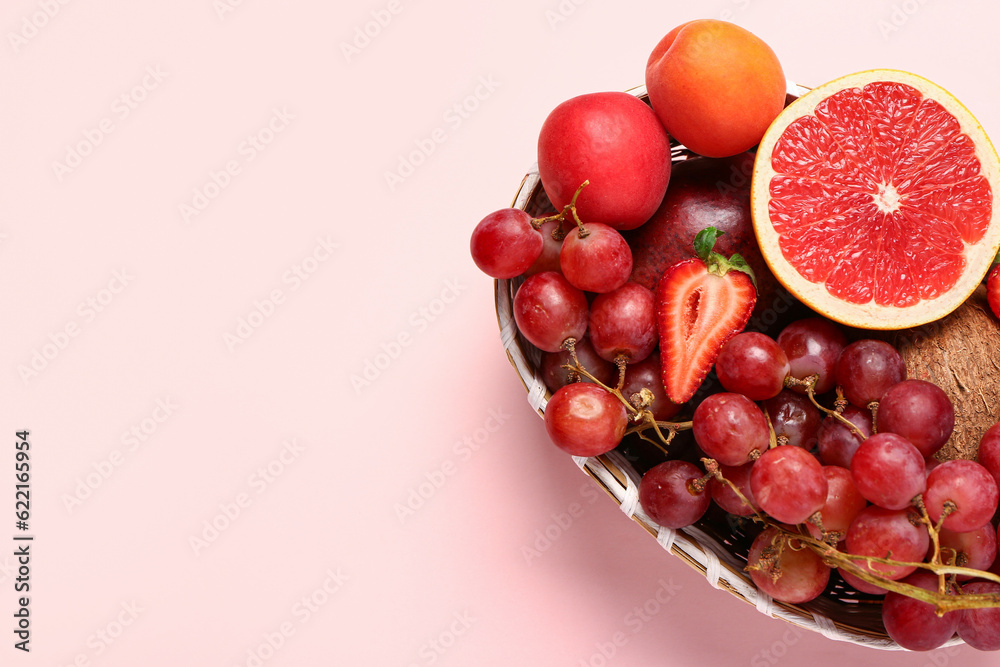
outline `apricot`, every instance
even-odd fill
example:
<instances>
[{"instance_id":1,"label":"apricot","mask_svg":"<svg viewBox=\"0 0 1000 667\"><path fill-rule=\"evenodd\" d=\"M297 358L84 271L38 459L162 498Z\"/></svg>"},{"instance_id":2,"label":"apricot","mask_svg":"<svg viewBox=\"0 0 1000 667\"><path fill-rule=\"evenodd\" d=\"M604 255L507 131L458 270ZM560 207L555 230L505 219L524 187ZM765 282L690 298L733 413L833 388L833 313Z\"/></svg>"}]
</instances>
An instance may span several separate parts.
<instances>
[{"instance_id":1,"label":"apricot","mask_svg":"<svg viewBox=\"0 0 1000 667\"><path fill-rule=\"evenodd\" d=\"M589 181L577 200L578 214L584 222L599 222L620 230L632 229L641 225L657 210L667 189L671 168L670 138L651 108L632 95L621 92L600 92L577 96L558 105L548 116L542 126L538 141L538 167L542 184L553 205L561 211L584 181Z\"/></svg>"},{"instance_id":2,"label":"apricot","mask_svg":"<svg viewBox=\"0 0 1000 667\"><path fill-rule=\"evenodd\" d=\"M736 25L718 20L702 19L688 22L673 29L654 48L647 63L645 80L651 106L670 135L696 153L710 157L726 157L745 151L758 144L767 128L784 107L786 86L784 74L776 55L769 46L752 33Z\"/></svg>"}]
</instances>

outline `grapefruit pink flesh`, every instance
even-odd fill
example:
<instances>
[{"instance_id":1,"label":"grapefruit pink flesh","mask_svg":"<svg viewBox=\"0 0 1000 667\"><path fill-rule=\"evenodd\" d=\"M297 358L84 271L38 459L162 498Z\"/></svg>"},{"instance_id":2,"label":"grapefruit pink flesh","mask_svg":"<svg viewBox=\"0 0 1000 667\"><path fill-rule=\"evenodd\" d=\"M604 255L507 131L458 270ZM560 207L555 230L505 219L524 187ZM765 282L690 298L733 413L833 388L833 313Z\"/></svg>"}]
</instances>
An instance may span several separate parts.
<instances>
[{"instance_id":1,"label":"grapefruit pink flesh","mask_svg":"<svg viewBox=\"0 0 1000 667\"><path fill-rule=\"evenodd\" d=\"M917 325L942 317L960 304L982 279L1000 241L1000 228L992 214L997 202L999 162L990 142L974 118L946 92L927 81L904 72L877 71L848 76L810 92L788 107L764 136L755 165L753 192L754 227L766 259L780 281L795 295L821 313L843 323L877 329L891 329Z\"/></svg>"}]
</instances>

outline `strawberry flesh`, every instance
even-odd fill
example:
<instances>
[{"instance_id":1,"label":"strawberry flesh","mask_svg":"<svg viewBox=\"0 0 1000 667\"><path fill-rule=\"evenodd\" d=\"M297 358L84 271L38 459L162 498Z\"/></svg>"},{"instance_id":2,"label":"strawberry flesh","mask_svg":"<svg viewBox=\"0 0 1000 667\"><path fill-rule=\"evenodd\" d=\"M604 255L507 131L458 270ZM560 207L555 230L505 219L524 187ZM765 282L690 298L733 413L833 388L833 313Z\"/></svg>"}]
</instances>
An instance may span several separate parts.
<instances>
[{"instance_id":1,"label":"strawberry flesh","mask_svg":"<svg viewBox=\"0 0 1000 667\"><path fill-rule=\"evenodd\" d=\"M671 401L681 404L691 399L714 364L721 348L731 337L744 329L756 303L756 289L749 274L736 270L723 271L723 275L710 271L708 265L701 259L693 258L678 263L667 269L656 285L656 309L661 351L661 373L666 392Z\"/></svg>"}]
</instances>

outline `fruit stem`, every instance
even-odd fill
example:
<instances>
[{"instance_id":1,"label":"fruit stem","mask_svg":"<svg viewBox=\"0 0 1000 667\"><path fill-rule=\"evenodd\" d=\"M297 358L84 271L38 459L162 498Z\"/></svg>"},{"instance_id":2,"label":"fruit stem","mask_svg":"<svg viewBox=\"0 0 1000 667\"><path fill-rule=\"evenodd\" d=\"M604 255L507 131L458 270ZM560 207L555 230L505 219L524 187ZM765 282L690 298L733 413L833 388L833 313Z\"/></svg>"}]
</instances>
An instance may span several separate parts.
<instances>
[{"instance_id":1,"label":"fruit stem","mask_svg":"<svg viewBox=\"0 0 1000 667\"><path fill-rule=\"evenodd\" d=\"M851 422L836 410L832 410L823 406L816 400L814 389L815 385L818 380L818 374L813 374L802 380L789 376L785 378L785 387L800 386L805 386L807 395L814 406L824 413L839 421L845 426L862 441L866 440L866 436ZM838 386L838 401L842 398Z\"/></svg>"},{"instance_id":2,"label":"fruit stem","mask_svg":"<svg viewBox=\"0 0 1000 667\"><path fill-rule=\"evenodd\" d=\"M834 409L837 414L842 414L848 405L848 402L843 393L842 387L839 385L836 386L836 398L834 402Z\"/></svg>"},{"instance_id":3,"label":"fruit stem","mask_svg":"<svg viewBox=\"0 0 1000 667\"><path fill-rule=\"evenodd\" d=\"M933 605L938 615L962 609L1000 608L1000 594L950 595L946 593L947 587L944 577L948 575L958 576L963 575L1000 583L1000 576L992 573L955 565L942 563L939 557L935 557L928 563L897 561L893 559L849 554L837 550L835 546L799 531L794 531L758 514L758 520L801 542L820 556L828 566L840 568L862 580L874 585ZM940 584L937 592L885 578L862 566L858 562L868 565L881 564L896 567L911 567L924 569L938 575L945 584ZM922 523L926 524L929 530L939 531L943 518L934 526L926 514L926 508L922 508ZM943 515L955 510L954 504L945 503ZM924 505L919 495L914 501L915 505L920 498L920 506Z\"/></svg>"},{"instance_id":4,"label":"fruit stem","mask_svg":"<svg viewBox=\"0 0 1000 667\"><path fill-rule=\"evenodd\" d=\"M657 445L663 452L667 453L666 447L674 437L677 431L692 429L692 421L678 423L657 421L649 409L637 407L624 397L620 388L612 388L602 382L585 369L577 357L575 351L575 339L567 339L563 346L571 353L573 364L564 364L562 367L583 377L615 396L626 408L634 420L640 421L626 430L626 435L636 433L643 439ZM644 431L652 428L660 439L660 444L644 435ZM669 436L664 436L661 427L669 430ZM620 373L624 375L624 364Z\"/></svg>"},{"instance_id":5,"label":"fruit stem","mask_svg":"<svg viewBox=\"0 0 1000 667\"><path fill-rule=\"evenodd\" d=\"M713 474L709 473L700 478L689 480L686 484L687 490L693 495L697 495L702 493L706 490L708 483L714 476Z\"/></svg>"},{"instance_id":6,"label":"fruit stem","mask_svg":"<svg viewBox=\"0 0 1000 667\"><path fill-rule=\"evenodd\" d=\"M932 544L932 552L931 564L941 565L940 529L940 525L935 526L930 518L921 494L917 494L910 503L918 508L921 514L922 522L926 525ZM944 595L946 591L946 578L943 573L938 575L939 580L938 591L940 594ZM944 512L941 518L942 524L945 517Z\"/></svg>"},{"instance_id":7,"label":"fruit stem","mask_svg":"<svg viewBox=\"0 0 1000 667\"><path fill-rule=\"evenodd\" d=\"M689 430L692 426L692 422L682 422L678 423L659 421L655 419L650 411L644 411L642 422L626 429L626 435L633 433L637 434L640 438L649 442L655 445L665 453L669 454L666 448L674 438L677 432L684 430ZM659 442L645 435L645 431L650 429L651 427L659 438ZM661 428L667 429L668 435L664 436Z\"/></svg>"},{"instance_id":8,"label":"fruit stem","mask_svg":"<svg viewBox=\"0 0 1000 667\"><path fill-rule=\"evenodd\" d=\"M556 221L563 222L570 216L579 229L579 235L581 239L589 235L589 232L585 229L576 209L576 201L584 187L589 184L589 180L585 180L579 187L574 194L570 202L564 206L561 212L541 218L533 218L531 222L532 228L539 229L545 222ZM560 224L552 233L553 239L558 241L565 237L566 233Z\"/></svg>"},{"instance_id":9,"label":"fruit stem","mask_svg":"<svg viewBox=\"0 0 1000 667\"><path fill-rule=\"evenodd\" d=\"M872 431L873 435L878 433L877 426L877 416L879 407L879 403L876 399L876 401L871 401L867 406L871 414Z\"/></svg>"},{"instance_id":10,"label":"fruit stem","mask_svg":"<svg viewBox=\"0 0 1000 667\"><path fill-rule=\"evenodd\" d=\"M773 426L766 407L762 410L767 423L769 436L769 450L779 446Z\"/></svg>"},{"instance_id":11,"label":"fruit stem","mask_svg":"<svg viewBox=\"0 0 1000 667\"><path fill-rule=\"evenodd\" d=\"M552 232L551 236L555 241L559 242L563 241L567 233L566 232L562 223L564 221L560 221L560 224L555 227Z\"/></svg>"},{"instance_id":12,"label":"fruit stem","mask_svg":"<svg viewBox=\"0 0 1000 667\"><path fill-rule=\"evenodd\" d=\"M656 421L652 416L652 413L647 411L644 415L644 419L648 423L642 427L626 431L626 434L633 432L637 434L641 439L651 443L663 452L664 454L669 456L668 446L675 436L678 430L678 425L671 424L667 422L662 423L668 430L668 435L664 436L660 428L661 423ZM660 440L655 440L645 435L644 432L648 427L652 427Z\"/></svg>"},{"instance_id":13,"label":"fruit stem","mask_svg":"<svg viewBox=\"0 0 1000 667\"><path fill-rule=\"evenodd\" d=\"M938 574L969 575L1000 583L1000 577L988 572L981 572L973 569L930 563L911 563L869 556L861 556L843 553L825 542L800 533L795 533L782 526L769 522L768 523L805 544L824 559L825 563L831 567L838 567L862 580L874 585L934 605L938 615L961 609L987 608L1000 607L1000 594L981 594L956 596L927 590L916 586L884 578L859 565L854 561L861 561L870 566L875 563L899 567L915 567L929 570Z\"/></svg>"},{"instance_id":14,"label":"fruit stem","mask_svg":"<svg viewBox=\"0 0 1000 667\"><path fill-rule=\"evenodd\" d=\"M821 511L817 511L810 516L807 520L807 522L815 526L825 538L827 533L823 525Z\"/></svg>"},{"instance_id":15,"label":"fruit stem","mask_svg":"<svg viewBox=\"0 0 1000 667\"><path fill-rule=\"evenodd\" d=\"M569 352L574 366L578 368L582 368L576 353L575 347L577 340L573 337L568 337L563 343L563 348ZM580 377L579 372L574 368L569 368L570 372L568 379L569 383L573 383L579 381Z\"/></svg>"},{"instance_id":16,"label":"fruit stem","mask_svg":"<svg viewBox=\"0 0 1000 667\"><path fill-rule=\"evenodd\" d=\"M616 389L620 392L624 386L626 370L628 362L628 357L622 354L616 356L614 362L618 368L619 374L618 383Z\"/></svg>"},{"instance_id":17,"label":"fruit stem","mask_svg":"<svg viewBox=\"0 0 1000 667\"><path fill-rule=\"evenodd\" d=\"M576 191L571 199L570 203L564 207L564 213L568 211L572 216L573 221L576 223L579 229L579 238L584 239L590 234L585 228L578 214L576 206L576 202L583 189L589 184L589 180L585 180Z\"/></svg>"},{"instance_id":18,"label":"fruit stem","mask_svg":"<svg viewBox=\"0 0 1000 667\"><path fill-rule=\"evenodd\" d=\"M724 477L717 461L713 459L703 457L701 460L707 472L715 477L719 481L728 485L741 502L754 511L754 520L766 524L770 523L769 519L754 507L748 499L732 481Z\"/></svg>"}]
</instances>

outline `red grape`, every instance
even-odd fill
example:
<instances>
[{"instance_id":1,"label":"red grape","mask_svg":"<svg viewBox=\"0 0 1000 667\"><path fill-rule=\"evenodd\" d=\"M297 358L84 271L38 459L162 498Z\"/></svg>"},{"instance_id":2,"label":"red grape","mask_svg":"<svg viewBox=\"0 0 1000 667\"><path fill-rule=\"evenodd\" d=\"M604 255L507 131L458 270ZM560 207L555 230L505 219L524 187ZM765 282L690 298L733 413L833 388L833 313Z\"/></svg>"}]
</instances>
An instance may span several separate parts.
<instances>
[{"instance_id":1,"label":"red grape","mask_svg":"<svg viewBox=\"0 0 1000 667\"><path fill-rule=\"evenodd\" d=\"M542 224L539 230L543 239L543 247L539 256L535 261L525 272L526 277L532 275L546 271L554 271L561 272L560 255L564 234L559 235L557 239L553 234L563 226L563 220L550 220Z\"/></svg>"},{"instance_id":2,"label":"red grape","mask_svg":"<svg viewBox=\"0 0 1000 667\"><path fill-rule=\"evenodd\" d=\"M792 604L808 602L819 596L827 586L831 570L816 553L796 542L795 537L785 536L775 527L769 527L760 533L754 541L748 555L748 570L756 586L776 600Z\"/></svg>"},{"instance_id":3,"label":"red grape","mask_svg":"<svg viewBox=\"0 0 1000 667\"><path fill-rule=\"evenodd\" d=\"M774 397L782 390L784 381L789 372L789 363L786 354L776 342L765 334L754 332L743 332L732 337L722 347L716 360L716 371L719 381L727 391L742 394L753 401L761 401Z\"/></svg>"},{"instance_id":4,"label":"red grape","mask_svg":"<svg viewBox=\"0 0 1000 667\"><path fill-rule=\"evenodd\" d=\"M805 522L809 517L823 508L828 494L828 484L821 465L811 454L798 447L780 446L766 450L753 465L751 472L751 487L754 498L762 510L779 522L794 524Z\"/></svg>"},{"instance_id":5,"label":"red grape","mask_svg":"<svg viewBox=\"0 0 1000 667\"><path fill-rule=\"evenodd\" d=\"M926 484L925 461L919 450L904 438L893 433L880 433L870 437L861 444L852 459L850 469L856 487L867 500L886 509L898 510L909 506L915 497L924 491Z\"/></svg>"},{"instance_id":6,"label":"red grape","mask_svg":"<svg viewBox=\"0 0 1000 667\"><path fill-rule=\"evenodd\" d=\"M644 511L660 526L676 529L688 526L696 522L705 514L710 502L709 492L704 491L693 493L687 482L703 477L702 472L694 465L688 462L677 460L669 460L653 467L643 475L639 485L639 500Z\"/></svg>"},{"instance_id":7,"label":"red grape","mask_svg":"<svg viewBox=\"0 0 1000 667\"><path fill-rule=\"evenodd\" d=\"M835 371L836 383L842 387L846 400L858 407L865 408L873 401L878 401L889 388L905 379L906 373L905 363L898 351L889 343L872 339L861 339L844 348L836 364Z\"/></svg>"},{"instance_id":8,"label":"red grape","mask_svg":"<svg viewBox=\"0 0 1000 667\"><path fill-rule=\"evenodd\" d=\"M867 502L855 485L851 473L848 469L837 466L823 466L823 472L828 484L828 490L825 503L820 511L823 529L827 534L834 533L839 534L839 541L845 538L848 529L858 513L867 506ZM809 531L816 539L823 539L823 532L817 526L810 522L808 526Z\"/></svg>"},{"instance_id":9,"label":"red grape","mask_svg":"<svg viewBox=\"0 0 1000 667\"><path fill-rule=\"evenodd\" d=\"M871 505L860 511L849 528L846 537L846 549L848 554L890 559L902 562L922 562L926 554L930 540L926 527L920 521L920 515L912 508L890 510ZM916 570L915 566L901 566L878 563L868 564L862 561L853 561L856 565L890 580L901 579Z\"/></svg>"},{"instance_id":10,"label":"red grape","mask_svg":"<svg viewBox=\"0 0 1000 667\"><path fill-rule=\"evenodd\" d=\"M632 253L627 243L620 233L611 227L601 223L586 223L584 235L578 226L569 232L563 242L560 257L561 270L571 284L582 290L599 293L610 292L622 286L628 281L632 268Z\"/></svg>"},{"instance_id":11,"label":"red grape","mask_svg":"<svg viewBox=\"0 0 1000 667\"><path fill-rule=\"evenodd\" d=\"M850 468L851 461L862 441L846 426L839 420L832 416L826 416L817 432L818 448L822 461L826 464ZM872 422L870 412L848 405L841 415L857 427L862 432L866 438L872 435Z\"/></svg>"},{"instance_id":12,"label":"red grape","mask_svg":"<svg viewBox=\"0 0 1000 667\"><path fill-rule=\"evenodd\" d=\"M655 350L645 360L627 366L625 374L625 381L621 391L624 397L630 400L633 394L639 393L643 388L649 389L654 397L652 404L646 408L651 411L655 419L659 421L668 421L680 412L682 406L674 403L668 398L661 379L660 354Z\"/></svg>"},{"instance_id":13,"label":"red grape","mask_svg":"<svg viewBox=\"0 0 1000 667\"><path fill-rule=\"evenodd\" d=\"M553 443L566 452L575 456L598 456L614 449L621 441L628 424L626 407L611 393L592 383L574 383L562 387L552 395L545 409L544 418L546 430Z\"/></svg>"},{"instance_id":14,"label":"red grape","mask_svg":"<svg viewBox=\"0 0 1000 667\"><path fill-rule=\"evenodd\" d=\"M614 365L603 359L596 353L587 335L575 343L575 351L579 362L584 369L606 385L613 386L617 384L618 369ZM542 354L540 369L544 383L553 392L569 383L572 372L562 366L572 363L572 356L568 350L561 350L557 352L546 352ZM577 375L581 381L590 382L587 378Z\"/></svg>"},{"instance_id":15,"label":"red grape","mask_svg":"<svg viewBox=\"0 0 1000 667\"><path fill-rule=\"evenodd\" d=\"M558 352L568 338L581 339L586 331L588 315L588 304L584 293L570 284L561 274L554 272L543 272L527 278L515 295L513 305L514 316L518 328L528 341L544 352Z\"/></svg>"},{"instance_id":16,"label":"red grape","mask_svg":"<svg viewBox=\"0 0 1000 667\"><path fill-rule=\"evenodd\" d=\"M776 396L763 402L764 407L772 423L776 436L786 436L788 444L810 450L817 444L817 436L822 417L820 412L815 408L807 397L795 392L785 389Z\"/></svg>"},{"instance_id":17,"label":"red grape","mask_svg":"<svg viewBox=\"0 0 1000 667\"><path fill-rule=\"evenodd\" d=\"M974 530L989 522L997 508L1000 495L996 482L988 471L977 462L966 460L952 460L943 463L930 472L927 478L927 487L924 498L929 517L935 522L939 522L945 501L952 501L958 508L945 518L943 527L956 532L965 532Z\"/></svg>"},{"instance_id":18,"label":"red grape","mask_svg":"<svg viewBox=\"0 0 1000 667\"><path fill-rule=\"evenodd\" d=\"M602 358L612 362L622 355L629 362L642 361L651 353L659 340L655 312L655 301L652 291L634 282L628 282L614 291L598 295L591 303L588 330L595 349Z\"/></svg>"},{"instance_id":19,"label":"red grape","mask_svg":"<svg viewBox=\"0 0 1000 667\"><path fill-rule=\"evenodd\" d=\"M999 487L1000 485L1000 422L989 428L984 434L981 439L976 460L988 470L992 475Z\"/></svg>"},{"instance_id":20,"label":"red grape","mask_svg":"<svg viewBox=\"0 0 1000 667\"><path fill-rule=\"evenodd\" d=\"M993 651L1000 650L1000 606L991 608L969 609L960 611L957 630L959 637L968 645L978 650L987 651ZM1000 595L1000 584L984 581L969 583L962 587L962 594L987 594Z\"/></svg>"},{"instance_id":21,"label":"red grape","mask_svg":"<svg viewBox=\"0 0 1000 667\"><path fill-rule=\"evenodd\" d=\"M987 571L1000 576L1000 557L995 558L993 564L989 567ZM1000 554L1000 527L998 527L996 536L998 547L998 554Z\"/></svg>"},{"instance_id":22,"label":"red grape","mask_svg":"<svg viewBox=\"0 0 1000 667\"><path fill-rule=\"evenodd\" d=\"M544 243L541 233L531 225L531 217L523 210L512 208L506 208L491 213L481 220L475 228L472 234L470 247L472 256L477 266L489 276L499 279L508 279L523 274L540 256Z\"/></svg>"},{"instance_id":23,"label":"red grape","mask_svg":"<svg viewBox=\"0 0 1000 667\"><path fill-rule=\"evenodd\" d=\"M720 465L720 471L725 479L733 483L752 505L748 506L733 490L728 484L713 478L709 481L709 492L713 500L725 511L738 516L751 516L757 509L750 486L750 475L753 463L747 463L740 466L732 466Z\"/></svg>"},{"instance_id":24,"label":"red grape","mask_svg":"<svg viewBox=\"0 0 1000 667\"><path fill-rule=\"evenodd\" d=\"M847 343L845 334L836 324L823 318L809 318L793 322L784 328L777 338L777 343L785 352L790 365L789 375L798 379L803 379L816 373L819 377L814 388L815 394L822 394L832 389L834 385L834 367L839 356ZM796 391L805 391L801 387Z\"/></svg>"},{"instance_id":25,"label":"red grape","mask_svg":"<svg viewBox=\"0 0 1000 667\"><path fill-rule=\"evenodd\" d=\"M697 407L692 418L694 438L706 455L725 465L736 466L749 462L752 452L763 452L769 445L769 433L766 420L757 405L740 394L722 392L708 397Z\"/></svg>"},{"instance_id":26,"label":"red grape","mask_svg":"<svg viewBox=\"0 0 1000 667\"><path fill-rule=\"evenodd\" d=\"M942 645L954 635L959 623L961 612L948 612L941 617L937 616L933 605L902 594L890 591L886 595L882 609L883 622L887 633L897 644L906 649L916 651L925 651L934 649ZM938 590L938 577L932 573L920 570L907 577L903 582L934 592Z\"/></svg>"},{"instance_id":27,"label":"red grape","mask_svg":"<svg viewBox=\"0 0 1000 667\"><path fill-rule=\"evenodd\" d=\"M943 528L938 535L942 549L942 560L946 562L954 562L957 565L983 571L991 567L995 561L997 553L997 531L989 523L973 531L958 533ZM971 575L958 575L958 580L963 581L971 579ZM954 550L954 554L944 549ZM953 554L956 559L950 559Z\"/></svg>"},{"instance_id":28,"label":"red grape","mask_svg":"<svg viewBox=\"0 0 1000 667\"><path fill-rule=\"evenodd\" d=\"M904 437L918 449L923 457L928 458L940 449L951 435L955 420L954 408L948 396L937 385L923 380L910 379L901 381L887 390L880 400L877 416L877 424L879 432L891 432Z\"/></svg>"}]
</instances>

